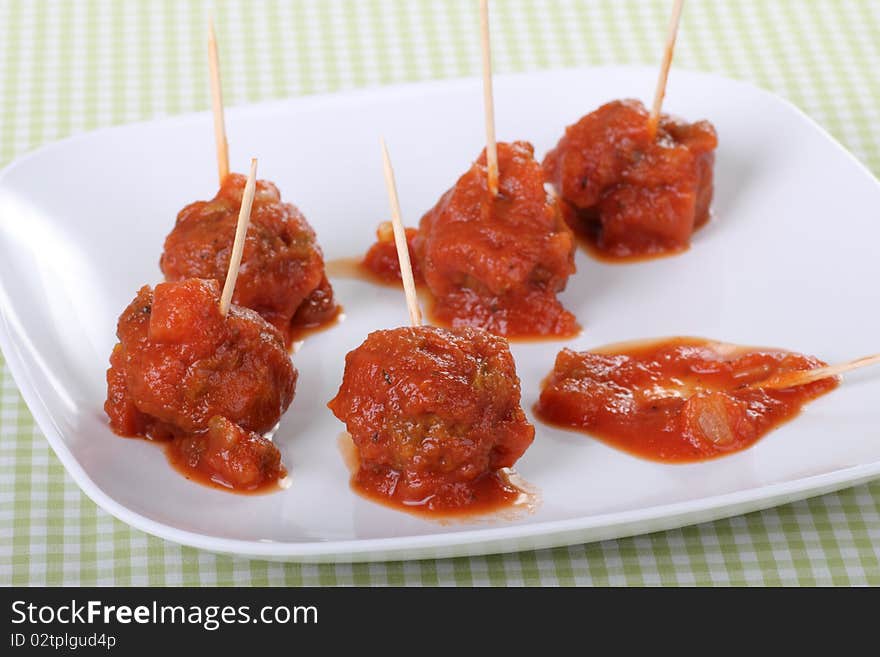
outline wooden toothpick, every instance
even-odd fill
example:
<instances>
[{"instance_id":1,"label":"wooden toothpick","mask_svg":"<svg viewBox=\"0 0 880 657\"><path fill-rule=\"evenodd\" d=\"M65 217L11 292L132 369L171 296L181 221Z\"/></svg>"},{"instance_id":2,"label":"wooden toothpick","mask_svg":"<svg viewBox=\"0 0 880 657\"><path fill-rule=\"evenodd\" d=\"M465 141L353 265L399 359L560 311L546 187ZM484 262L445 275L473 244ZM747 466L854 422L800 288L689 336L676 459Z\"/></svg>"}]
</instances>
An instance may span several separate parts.
<instances>
[{"instance_id":1,"label":"wooden toothpick","mask_svg":"<svg viewBox=\"0 0 880 657\"><path fill-rule=\"evenodd\" d=\"M209 21L208 48L213 117L219 182L221 186L229 173L229 165L228 144L226 135L218 52L213 19L212 16Z\"/></svg>"},{"instance_id":2,"label":"wooden toothpick","mask_svg":"<svg viewBox=\"0 0 880 657\"><path fill-rule=\"evenodd\" d=\"M880 363L880 354L875 354L850 361L809 370L803 370L781 374L763 382L753 384L749 387L762 389L766 388L777 389L789 388L807 384L816 381L837 376L846 372L871 365Z\"/></svg>"},{"instance_id":3,"label":"wooden toothpick","mask_svg":"<svg viewBox=\"0 0 880 657\"><path fill-rule=\"evenodd\" d=\"M664 99L669 71L671 65L678 28L684 0L674 0L673 9L669 24L666 45L655 92L652 108L649 117L649 133L652 140L656 134L662 105Z\"/></svg>"},{"instance_id":4,"label":"wooden toothpick","mask_svg":"<svg viewBox=\"0 0 880 657\"><path fill-rule=\"evenodd\" d=\"M498 179L499 175L496 138L495 134L494 105L492 78L491 50L489 30L489 19L488 0L481 0L480 5L481 29L482 61L484 108L486 135L486 150L488 189L494 197L498 192Z\"/></svg>"},{"instance_id":5,"label":"wooden toothpick","mask_svg":"<svg viewBox=\"0 0 880 657\"><path fill-rule=\"evenodd\" d=\"M220 312L225 317L229 309L240 267L247 231L250 221L250 216L255 193L257 158L252 158L249 173L242 197L241 204L229 266L220 301Z\"/></svg>"},{"instance_id":6,"label":"wooden toothpick","mask_svg":"<svg viewBox=\"0 0 880 657\"><path fill-rule=\"evenodd\" d=\"M385 140L382 137L381 142L383 157L383 169L386 187L390 202L394 237L406 300L412 326L420 326L422 322L421 313L413 276L405 230L403 225L393 169Z\"/></svg>"}]
</instances>

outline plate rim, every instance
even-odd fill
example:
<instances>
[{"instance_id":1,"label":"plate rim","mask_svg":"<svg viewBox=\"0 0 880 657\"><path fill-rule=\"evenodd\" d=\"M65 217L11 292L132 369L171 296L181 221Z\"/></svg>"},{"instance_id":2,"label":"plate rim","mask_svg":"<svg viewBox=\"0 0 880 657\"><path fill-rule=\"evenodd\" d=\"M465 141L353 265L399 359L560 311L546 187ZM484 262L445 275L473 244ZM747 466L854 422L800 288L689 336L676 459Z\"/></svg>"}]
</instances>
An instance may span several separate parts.
<instances>
[{"instance_id":1,"label":"plate rim","mask_svg":"<svg viewBox=\"0 0 880 657\"><path fill-rule=\"evenodd\" d=\"M396 559L403 560L511 552L528 549L557 547L576 543L579 534L585 536L591 531L608 530L588 541L618 538L733 516L831 492L880 477L880 459L835 469L829 472L698 499L587 516L522 524L502 524L450 532L441 530L428 534L393 537L336 540L282 541L234 539L185 530L149 518L116 501L90 478L66 445L60 431L37 388L13 332L6 310L9 299L4 282L0 279L0 347L15 383L37 426L73 481L91 501L119 520L139 530L182 545L215 552L258 558L308 562L328 561L349 562ZM337 102L428 90L439 94L445 89L478 84L479 77L456 77L387 85L377 85L334 92L274 99L227 108L228 117L290 106ZM209 119L210 111L198 111L120 124L77 133L42 145L19 156L0 169L0 183L25 162L63 144L105 133L163 123L183 123ZM880 182L870 169L815 120L790 101L751 82L714 73L677 68L678 72L691 76L711 78L746 87L795 112L849 158L879 188ZM568 72L647 71L654 67L630 65L605 65L556 68L495 75L496 81Z\"/></svg>"}]
</instances>

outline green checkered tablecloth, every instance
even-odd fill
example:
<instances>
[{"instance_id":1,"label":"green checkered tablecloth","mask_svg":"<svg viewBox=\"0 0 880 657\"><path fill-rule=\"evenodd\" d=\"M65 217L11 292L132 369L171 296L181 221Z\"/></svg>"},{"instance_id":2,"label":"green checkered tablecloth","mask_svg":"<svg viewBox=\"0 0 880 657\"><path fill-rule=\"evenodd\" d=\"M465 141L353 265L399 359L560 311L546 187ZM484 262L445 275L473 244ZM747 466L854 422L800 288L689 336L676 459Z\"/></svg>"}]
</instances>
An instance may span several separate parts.
<instances>
[{"instance_id":1,"label":"green checkered tablecloth","mask_svg":"<svg viewBox=\"0 0 880 657\"><path fill-rule=\"evenodd\" d=\"M388 83L479 74L476 0L286 0L210 2L170 0L0 0L0 165L44 143L98 127L209 108L204 32L209 10L215 10L223 59L226 100L229 105ZM100 510L81 493L49 449L3 365L0 382L0 584L129 585L300 584L593 584L597 585L716 584L880 585L880 482L742 517L645 536L551 550L481 558L353 565L301 565L251 561L184 548L133 530ZM829 130L877 175L880 163L880 0L689 0L685 10L674 66L713 71L752 81L793 101ZM505 72L595 64L655 63L659 60L670 1L602 0L494 0L493 31L496 71Z\"/></svg>"}]
</instances>

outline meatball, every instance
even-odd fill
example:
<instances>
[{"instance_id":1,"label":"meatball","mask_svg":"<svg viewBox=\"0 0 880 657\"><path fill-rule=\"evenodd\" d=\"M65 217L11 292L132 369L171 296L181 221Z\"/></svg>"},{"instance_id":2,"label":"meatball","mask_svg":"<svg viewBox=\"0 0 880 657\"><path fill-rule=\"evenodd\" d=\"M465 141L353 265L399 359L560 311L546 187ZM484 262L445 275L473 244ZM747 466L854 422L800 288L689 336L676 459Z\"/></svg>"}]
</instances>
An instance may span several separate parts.
<instances>
[{"instance_id":1,"label":"meatball","mask_svg":"<svg viewBox=\"0 0 880 657\"><path fill-rule=\"evenodd\" d=\"M312 228L297 207L282 202L278 188L268 181L258 181L233 302L256 311L279 330L289 347L298 330L323 324L334 318L338 311L329 282L325 275L323 257ZM232 173L226 178L214 200L191 203L179 213L175 227L166 238L160 266L168 282L196 278L225 280L246 178Z\"/></svg>"},{"instance_id":2,"label":"meatball","mask_svg":"<svg viewBox=\"0 0 880 657\"><path fill-rule=\"evenodd\" d=\"M560 303L556 295L564 289L568 278L574 271L574 237L561 215L557 201L548 195L544 187L542 169L533 156L533 147L526 142L498 143L499 193L494 199L488 191L485 152L421 220L418 231L407 230L416 280L425 284L433 297L432 315L438 322L455 327L471 326L509 337L572 336L579 330L576 320ZM398 281L400 274L392 234L383 224L378 232L378 241L367 254L363 266L386 281Z\"/></svg>"},{"instance_id":3,"label":"meatball","mask_svg":"<svg viewBox=\"0 0 880 657\"><path fill-rule=\"evenodd\" d=\"M534 160L532 146L525 142L497 144L499 167L499 194L493 198L488 191L485 154L474 164L422 219L414 246L427 285L436 300L434 312L438 319L455 327L473 326L506 336L546 335L573 335L578 329L574 316L563 308L555 295L564 289L568 278L574 271L574 239L560 214L556 203L545 191L540 165Z\"/></svg>"},{"instance_id":4,"label":"meatball","mask_svg":"<svg viewBox=\"0 0 880 657\"><path fill-rule=\"evenodd\" d=\"M283 473L277 448L261 435L274 427L293 399L297 373L292 364L279 331L253 311L233 305L225 318L219 312L220 286L216 280L192 279L142 288L119 318L117 330L118 343L112 353L107 377L108 395L105 407L113 431L121 435L174 441L174 450L191 470L208 472L210 477L228 486L248 489L264 482L277 480Z\"/></svg>"},{"instance_id":5,"label":"meatball","mask_svg":"<svg viewBox=\"0 0 880 657\"><path fill-rule=\"evenodd\" d=\"M688 247L692 232L708 221L713 190L713 164L717 138L713 126L705 121L687 124L665 115L661 117L656 136L649 134L649 114L640 102L633 100L609 102L568 128L555 149L548 153L543 164L547 181L553 184L562 200L564 217L576 231L588 237L603 254L617 258L678 252Z\"/></svg>"},{"instance_id":6,"label":"meatball","mask_svg":"<svg viewBox=\"0 0 880 657\"><path fill-rule=\"evenodd\" d=\"M346 426L358 453L359 465L354 485L375 496L394 499L408 505L420 505L429 509L460 508L477 503L481 484L501 469L511 467L533 441L534 431L520 405L520 387L513 359L505 340L484 331L467 328L450 330L427 327L412 327L372 332L362 345L347 355L344 376L338 395L327 405Z\"/></svg>"}]
</instances>

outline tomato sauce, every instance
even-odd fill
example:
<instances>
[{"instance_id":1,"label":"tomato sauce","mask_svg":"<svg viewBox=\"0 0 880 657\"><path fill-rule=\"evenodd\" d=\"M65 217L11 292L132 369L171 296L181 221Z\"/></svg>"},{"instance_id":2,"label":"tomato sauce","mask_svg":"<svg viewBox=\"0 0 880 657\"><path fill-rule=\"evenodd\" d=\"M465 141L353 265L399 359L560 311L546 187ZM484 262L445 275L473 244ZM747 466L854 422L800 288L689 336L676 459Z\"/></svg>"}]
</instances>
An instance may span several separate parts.
<instances>
[{"instance_id":1,"label":"tomato sauce","mask_svg":"<svg viewBox=\"0 0 880 657\"><path fill-rule=\"evenodd\" d=\"M164 443L167 457L170 464L189 480L210 487L242 494L261 494L277 491L287 474L277 447L263 436L248 431L216 415L207 431L194 434L182 434Z\"/></svg>"},{"instance_id":2,"label":"tomato sauce","mask_svg":"<svg viewBox=\"0 0 880 657\"><path fill-rule=\"evenodd\" d=\"M121 436L142 437L168 444L169 459L197 479L208 479L229 488L249 491L263 488L286 476L277 448L262 435L274 427L293 399L297 376L279 332L255 312L233 305L225 318L219 312L220 286L216 280L191 279L142 288L120 317L117 328L118 343L113 349L107 374L108 392L105 408L112 430Z\"/></svg>"},{"instance_id":3,"label":"tomato sauce","mask_svg":"<svg viewBox=\"0 0 880 657\"><path fill-rule=\"evenodd\" d=\"M824 366L819 359L781 350L749 348L694 338L674 338L615 346L587 352L576 352L566 349L559 353L553 370L544 383L535 411L539 418L557 426L582 430L634 455L663 462L695 462L746 449L778 425L796 416L804 404L836 388L838 379L826 379L788 389L762 389L757 385L779 374Z\"/></svg>"},{"instance_id":4,"label":"tomato sauce","mask_svg":"<svg viewBox=\"0 0 880 657\"><path fill-rule=\"evenodd\" d=\"M505 341L484 331L471 329L449 330L430 327L414 327L372 332L361 346L347 354L344 377L337 396L327 405L346 426L356 451L356 469L351 484L361 494L407 510L436 515L455 515L462 512L487 511L513 504L523 492L505 479L504 469L512 467L534 439L534 428L527 420L520 404L520 387L512 356Z\"/></svg>"},{"instance_id":5,"label":"tomato sauce","mask_svg":"<svg viewBox=\"0 0 880 657\"><path fill-rule=\"evenodd\" d=\"M526 142L498 143L499 175L499 193L495 198L488 192L485 152L421 220L418 232L410 229L407 234L415 276L431 294L433 301L430 314L437 323L454 328L480 328L505 337L571 337L581 330L574 316L562 306L557 297L574 271L574 237L563 219L557 201L544 190L542 169L533 156L533 147ZM396 282L400 276L392 233L380 226L377 243L368 251L363 266L382 280Z\"/></svg>"},{"instance_id":6,"label":"tomato sauce","mask_svg":"<svg viewBox=\"0 0 880 657\"><path fill-rule=\"evenodd\" d=\"M369 275L377 278L379 282L398 286L402 284L401 274L393 232L393 228L390 222L382 222L376 232L377 240L370 248L360 264L364 271ZM406 228L405 230L414 281L418 285L424 285L424 277L422 273L420 263L416 256L414 243L418 235L418 230L414 228Z\"/></svg>"},{"instance_id":7,"label":"tomato sauce","mask_svg":"<svg viewBox=\"0 0 880 657\"><path fill-rule=\"evenodd\" d=\"M499 513L522 508L528 510L535 506L536 494L528 490L511 476L512 471L502 470L484 474L468 485L465 491L466 503L456 498L456 490L449 492L443 489L440 495L431 495L421 500L412 499L395 489L390 496L384 480L379 481L360 471L358 453L348 432L341 434L339 441L340 451L351 473L350 486L356 494L375 503L429 519L454 520Z\"/></svg>"},{"instance_id":8,"label":"tomato sauce","mask_svg":"<svg viewBox=\"0 0 880 657\"><path fill-rule=\"evenodd\" d=\"M713 186L714 152L717 146L717 136L711 124L705 121L687 124L663 114L654 137L649 131L647 111L638 100L611 101L569 127L557 145L545 158L543 165L547 181L553 184L561 199L564 218L577 234L590 243L607 260L626 260L677 253L687 249L693 232L709 220Z\"/></svg>"},{"instance_id":9,"label":"tomato sauce","mask_svg":"<svg viewBox=\"0 0 880 657\"><path fill-rule=\"evenodd\" d=\"M258 181L239 273L233 297L235 304L255 310L281 332L288 349L302 328L315 329L333 324L340 310L334 299L332 288L325 274L323 256L312 228L299 210L291 204L283 203L278 188L269 181ZM191 203L179 213L175 226L166 239L160 265L167 281L176 281L192 278L214 279L222 283L226 278L246 177L230 173L213 200Z\"/></svg>"}]
</instances>

